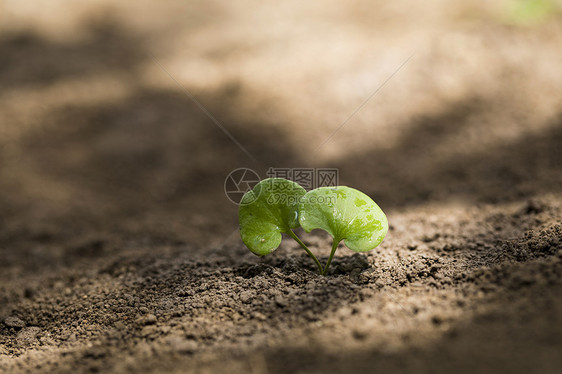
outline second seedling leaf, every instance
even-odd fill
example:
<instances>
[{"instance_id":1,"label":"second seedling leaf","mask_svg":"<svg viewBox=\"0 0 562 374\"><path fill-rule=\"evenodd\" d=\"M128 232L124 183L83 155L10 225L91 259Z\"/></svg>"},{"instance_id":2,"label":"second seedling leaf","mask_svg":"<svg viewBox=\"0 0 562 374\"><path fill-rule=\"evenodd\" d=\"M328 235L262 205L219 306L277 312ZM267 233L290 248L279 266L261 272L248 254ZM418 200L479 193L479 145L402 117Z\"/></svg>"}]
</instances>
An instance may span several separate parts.
<instances>
[{"instance_id":1,"label":"second seedling leaf","mask_svg":"<svg viewBox=\"0 0 562 374\"><path fill-rule=\"evenodd\" d=\"M377 247L383 240L388 230L388 222L386 216L377 204L367 195L350 187L340 186L338 187L322 187L308 192L303 198L299 207L299 218L300 224L306 232L316 229L322 229L328 232L338 244L343 239L346 246L355 252L365 252Z\"/></svg>"}]
</instances>

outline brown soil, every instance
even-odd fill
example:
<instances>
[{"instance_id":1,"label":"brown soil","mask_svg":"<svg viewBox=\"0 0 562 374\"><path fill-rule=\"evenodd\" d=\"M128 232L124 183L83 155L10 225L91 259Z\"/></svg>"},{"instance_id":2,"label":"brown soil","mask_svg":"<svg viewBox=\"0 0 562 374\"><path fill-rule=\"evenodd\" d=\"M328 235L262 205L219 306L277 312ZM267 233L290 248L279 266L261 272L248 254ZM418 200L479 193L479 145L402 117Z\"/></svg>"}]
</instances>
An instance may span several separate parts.
<instances>
[{"instance_id":1,"label":"brown soil","mask_svg":"<svg viewBox=\"0 0 562 374\"><path fill-rule=\"evenodd\" d=\"M185 373L298 373L455 372L558 373L562 367L562 93L561 19L557 12L534 24L511 22L501 6L474 8L467 2L399 2L395 5L338 2L265 4L257 2L161 2L104 1L73 6L54 0L48 11L6 1L0 38L0 372L13 373ZM327 277L317 275L314 263L288 238L274 254L258 259L245 248L237 235L237 208L223 195L224 178L236 167L251 167L263 176L268 167L339 167L341 183L367 192L388 214L391 230L382 245L366 255L340 248ZM414 51L414 58L317 153L315 149ZM257 161L251 161L173 81L188 89ZM331 244L326 234L299 233L325 263Z\"/></svg>"}]
</instances>

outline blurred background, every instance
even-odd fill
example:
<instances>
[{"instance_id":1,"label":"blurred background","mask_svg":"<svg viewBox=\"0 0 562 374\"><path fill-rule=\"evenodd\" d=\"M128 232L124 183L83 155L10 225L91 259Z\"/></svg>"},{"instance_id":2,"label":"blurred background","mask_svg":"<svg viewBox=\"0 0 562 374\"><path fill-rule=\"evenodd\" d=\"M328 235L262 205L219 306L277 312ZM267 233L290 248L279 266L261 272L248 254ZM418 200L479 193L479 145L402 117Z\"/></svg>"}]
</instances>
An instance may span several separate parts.
<instances>
[{"instance_id":1,"label":"blurred background","mask_svg":"<svg viewBox=\"0 0 562 374\"><path fill-rule=\"evenodd\" d=\"M561 317L562 107L562 0L432 1L220 1L138 0L42 1L0 0L0 371L107 372L187 372L189 365L215 365L199 372L263 373L300 372L422 372L558 372L560 367ZM286 240L275 254L259 260L243 247L238 235L237 207L224 195L225 178L234 168L249 167L264 177L268 168L339 168L339 182L368 193L388 215L391 228L383 244L365 256L341 249L333 262L334 277L316 277L312 261ZM328 238L313 234L302 237L323 260L330 248Z\"/></svg>"},{"instance_id":2,"label":"blurred background","mask_svg":"<svg viewBox=\"0 0 562 374\"><path fill-rule=\"evenodd\" d=\"M453 1L348 1L278 2L240 1L62 1L35 2L3 0L0 7L0 239L4 258L3 267L13 272L29 270L89 248L94 252L131 239L202 244L202 250L222 245L237 228L237 207L224 196L223 183L230 170L248 166L263 175L268 167L338 167L341 182L369 193L387 212L399 212L427 204L473 204L511 201L561 191L562 93L562 24L560 0ZM191 98L191 93L252 157L239 148ZM340 127L359 108L353 117Z\"/></svg>"}]
</instances>

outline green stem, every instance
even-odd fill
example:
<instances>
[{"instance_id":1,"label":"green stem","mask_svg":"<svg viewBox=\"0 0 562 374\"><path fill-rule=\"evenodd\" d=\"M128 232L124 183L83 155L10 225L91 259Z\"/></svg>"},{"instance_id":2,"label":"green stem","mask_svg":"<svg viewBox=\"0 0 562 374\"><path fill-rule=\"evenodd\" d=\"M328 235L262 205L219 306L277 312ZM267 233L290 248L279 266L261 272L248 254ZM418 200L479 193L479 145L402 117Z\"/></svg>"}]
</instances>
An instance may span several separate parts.
<instances>
[{"instance_id":1,"label":"green stem","mask_svg":"<svg viewBox=\"0 0 562 374\"><path fill-rule=\"evenodd\" d=\"M327 263L323 271L322 270L322 275L326 275L328 269L331 263L335 253L338 247L338 245L341 240L336 240L336 238L333 239L333 240L331 253Z\"/></svg>"},{"instance_id":2,"label":"green stem","mask_svg":"<svg viewBox=\"0 0 562 374\"><path fill-rule=\"evenodd\" d=\"M292 230L290 230L286 233L290 236L307 252L310 257L314 260L318 267L321 275L323 275L323 268L321 264L314 254L310 251L306 245L300 240Z\"/></svg>"}]
</instances>

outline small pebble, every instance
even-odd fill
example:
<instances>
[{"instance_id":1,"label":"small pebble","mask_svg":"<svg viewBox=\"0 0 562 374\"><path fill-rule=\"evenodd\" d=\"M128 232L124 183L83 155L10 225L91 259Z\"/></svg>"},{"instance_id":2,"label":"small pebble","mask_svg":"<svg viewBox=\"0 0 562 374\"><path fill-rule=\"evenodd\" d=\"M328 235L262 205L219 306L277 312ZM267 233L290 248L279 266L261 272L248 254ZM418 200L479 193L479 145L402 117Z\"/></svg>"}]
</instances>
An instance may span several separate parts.
<instances>
[{"instance_id":1,"label":"small pebble","mask_svg":"<svg viewBox=\"0 0 562 374\"><path fill-rule=\"evenodd\" d=\"M34 343L37 339L37 337L41 331L42 330L38 327L30 327L22 329L18 334L17 333L16 339L19 344L24 345L28 345Z\"/></svg>"},{"instance_id":2,"label":"small pebble","mask_svg":"<svg viewBox=\"0 0 562 374\"><path fill-rule=\"evenodd\" d=\"M157 321L157 319L155 315L153 314L149 314L145 317L144 322L144 324L149 325L155 324Z\"/></svg>"},{"instance_id":3,"label":"small pebble","mask_svg":"<svg viewBox=\"0 0 562 374\"><path fill-rule=\"evenodd\" d=\"M179 353L186 354L192 353L197 350L198 346L197 342L193 340L189 339L185 339L180 337L175 336L168 339L168 343L173 350Z\"/></svg>"},{"instance_id":4,"label":"small pebble","mask_svg":"<svg viewBox=\"0 0 562 374\"><path fill-rule=\"evenodd\" d=\"M275 302L277 306L281 307L285 307L287 304L286 299L283 297L279 295L275 296Z\"/></svg>"},{"instance_id":5,"label":"small pebble","mask_svg":"<svg viewBox=\"0 0 562 374\"><path fill-rule=\"evenodd\" d=\"M141 336L145 337L149 337L157 335L158 331L156 326L146 326L142 328L141 332Z\"/></svg>"},{"instance_id":6,"label":"small pebble","mask_svg":"<svg viewBox=\"0 0 562 374\"><path fill-rule=\"evenodd\" d=\"M248 291L245 291L240 294L240 299L242 303L249 303L252 298L252 293Z\"/></svg>"},{"instance_id":7,"label":"small pebble","mask_svg":"<svg viewBox=\"0 0 562 374\"><path fill-rule=\"evenodd\" d=\"M17 317L11 316L4 319L4 323L9 327L17 328L21 328L25 327L26 323Z\"/></svg>"},{"instance_id":8,"label":"small pebble","mask_svg":"<svg viewBox=\"0 0 562 374\"><path fill-rule=\"evenodd\" d=\"M253 316L255 317L253 318L260 320L260 321L264 321L267 320L267 317L263 314L259 312L255 312Z\"/></svg>"}]
</instances>

